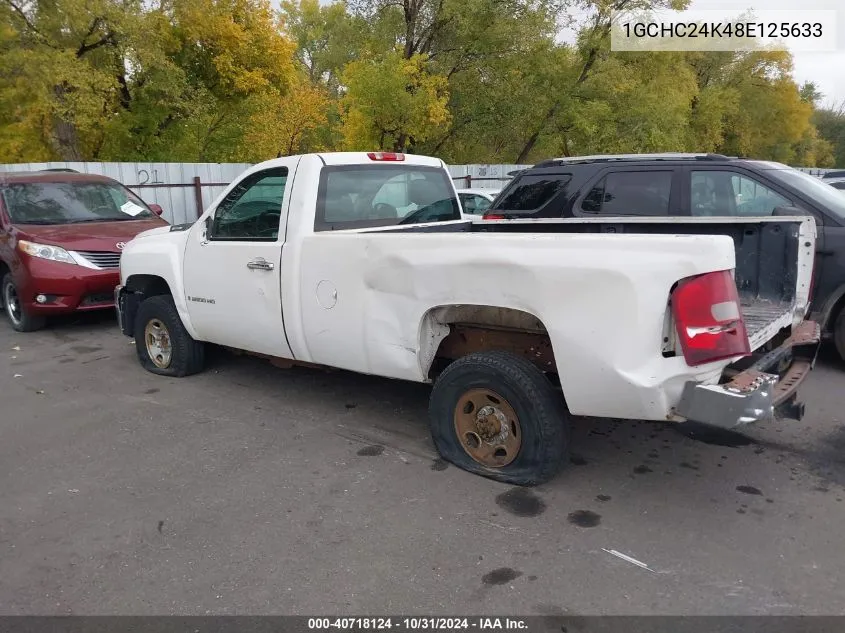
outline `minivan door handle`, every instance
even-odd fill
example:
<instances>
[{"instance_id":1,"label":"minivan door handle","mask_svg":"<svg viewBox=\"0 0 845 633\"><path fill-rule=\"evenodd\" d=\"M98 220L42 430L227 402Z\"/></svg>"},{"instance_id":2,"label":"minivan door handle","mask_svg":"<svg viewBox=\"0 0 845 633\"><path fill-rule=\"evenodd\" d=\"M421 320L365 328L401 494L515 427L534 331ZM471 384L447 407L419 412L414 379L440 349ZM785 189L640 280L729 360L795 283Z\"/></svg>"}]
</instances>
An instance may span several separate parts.
<instances>
[{"instance_id":1,"label":"minivan door handle","mask_svg":"<svg viewBox=\"0 0 845 633\"><path fill-rule=\"evenodd\" d=\"M269 262L262 258L257 258L252 260L247 263L247 268L255 270L262 270L271 271L275 268L273 262Z\"/></svg>"}]
</instances>

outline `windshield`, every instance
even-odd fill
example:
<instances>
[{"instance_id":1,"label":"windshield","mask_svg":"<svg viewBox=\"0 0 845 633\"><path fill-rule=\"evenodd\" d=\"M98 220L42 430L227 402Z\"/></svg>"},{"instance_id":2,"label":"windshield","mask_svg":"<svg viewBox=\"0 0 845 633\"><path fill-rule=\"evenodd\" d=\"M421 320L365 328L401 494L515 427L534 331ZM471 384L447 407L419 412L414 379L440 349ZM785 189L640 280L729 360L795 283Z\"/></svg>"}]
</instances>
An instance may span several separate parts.
<instances>
[{"instance_id":1,"label":"windshield","mask_svg":"<svg viewBox=\"0 0 845 633\"><path fill-rule=\"evenodd\" d=\"M18 224L40 224L49 225L131 220L155 217L143 201L126 188L118 184L93 182L36 182L9 184L3 192L4 201L12 222Z\"/></svg>"},{"instance_id":2,"label":"windshield","mask_svg":"<svg viewBox=\"0 0 845 633\"><path fill-rule=\"evenodd\" d=\"M841 220L845 220L845 194L818 178L794 169L781 169L769 172L773 177L795 188L808 198L823 208L833 213Z\"/></svg>"}]
</instances>

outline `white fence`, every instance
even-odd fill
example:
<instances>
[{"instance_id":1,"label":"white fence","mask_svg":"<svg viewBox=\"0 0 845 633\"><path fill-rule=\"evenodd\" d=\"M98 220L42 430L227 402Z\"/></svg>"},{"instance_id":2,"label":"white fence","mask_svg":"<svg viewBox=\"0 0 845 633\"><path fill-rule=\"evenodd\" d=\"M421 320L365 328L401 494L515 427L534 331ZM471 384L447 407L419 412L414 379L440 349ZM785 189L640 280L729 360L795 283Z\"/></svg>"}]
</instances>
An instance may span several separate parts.
<instances>
[{"instance_id":1,"label":"white fence","mask_svg":"<svg viewBox=\"0 0 845 633\"><path fill-rule=\"evenodd\" d=\"M208 204L222 192L225 187L251 164L245 163L109 163L87 162L50 162L0 165L0 172L27 171L36 171L48 169L71 169L79 172L105 175L125 184L147 202L162 205L165 219L174 224L190 222L197 218ZM478 164L449 166L449 170L457 188L501 189L511 178L510 173L529 167L529 165ZM818 175L830 170L810 168L800 168L805 172Z\"/></svg>"}]
</instances>

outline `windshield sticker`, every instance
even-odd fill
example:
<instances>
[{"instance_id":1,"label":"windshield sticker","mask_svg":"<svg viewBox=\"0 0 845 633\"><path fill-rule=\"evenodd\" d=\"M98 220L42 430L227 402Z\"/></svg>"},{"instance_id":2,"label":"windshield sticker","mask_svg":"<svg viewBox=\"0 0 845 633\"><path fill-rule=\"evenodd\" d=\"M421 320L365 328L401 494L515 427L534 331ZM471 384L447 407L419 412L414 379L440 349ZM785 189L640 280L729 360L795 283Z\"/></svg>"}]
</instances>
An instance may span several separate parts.
<instances>
[{"instance_id":1,"label":"windshield sticker","mask_svg":"<svg viewBox=\"0 0 845 633\"><path fill-rule=\"evenodd\" d=\"M132 216L136 216L144 211L144 208L136 204L131 201L128 201L120 207L121 211L128 215Z\"/></svg>"}]
</instances>

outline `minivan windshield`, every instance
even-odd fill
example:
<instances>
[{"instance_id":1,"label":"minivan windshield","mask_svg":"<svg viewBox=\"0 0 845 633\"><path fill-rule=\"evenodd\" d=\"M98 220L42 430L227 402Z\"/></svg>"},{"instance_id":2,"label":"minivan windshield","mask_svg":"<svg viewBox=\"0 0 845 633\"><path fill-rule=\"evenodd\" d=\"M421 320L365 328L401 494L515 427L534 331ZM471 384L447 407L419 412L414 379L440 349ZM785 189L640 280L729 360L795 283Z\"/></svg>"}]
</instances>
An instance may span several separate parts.
<instances>
[{"instance_id":1,"label":"minivan windshield","mask_svg":"<svg viewBox=\"0 0 845 633\"><path fill-rule=\"evenodd\" d=\"M845 194L816 177L794 169L779 169L770 171L766 174L798 190L802 194L821 207L833 213L841 220L845 220Z\"/></svg>"},{"instance_id":2,"label":"minivan windshield","mask_svg":"<svg viewBox=\"0 0 845 633\"><path fill-rule=\"evenodd\" d=\"M32 182L7 184L3 189L3 199L12 223L51 225L97 222L126 221L156 217L145 203L133 193L122 185L102 182Z\"/></svg>"}]
</instances>

